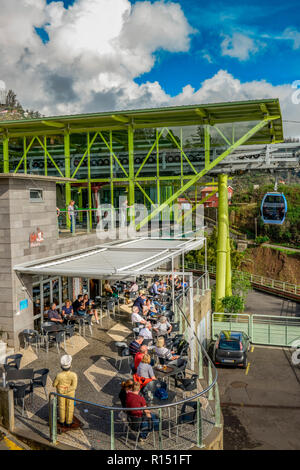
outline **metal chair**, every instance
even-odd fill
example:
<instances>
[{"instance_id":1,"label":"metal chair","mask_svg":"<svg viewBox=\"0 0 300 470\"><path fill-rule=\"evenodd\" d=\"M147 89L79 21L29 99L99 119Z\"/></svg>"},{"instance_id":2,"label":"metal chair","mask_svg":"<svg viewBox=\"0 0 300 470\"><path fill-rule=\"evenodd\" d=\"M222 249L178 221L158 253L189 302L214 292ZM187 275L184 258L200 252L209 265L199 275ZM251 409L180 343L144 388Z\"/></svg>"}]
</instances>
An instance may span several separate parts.
<instances>
[{"instance_id":1,"label":"metal chair","mask_svg":"<svg viewBox=\"0 0 300 470\"><path fill-rule=\"evenodd\" d=\"M49 369L45 369L42 369L34 371L33 381L32 384L34 390L34 388L43 387L44 389L46 399L48 398L46 389L47 379L49 373Z\"/></svg>"},{"instance_id":2,"label":"metal chair","mask_svg":"<svg viewBox=\"0 0 300 470\"><path fill-rule=\"evenodd\" d=\"M36 352L38 353L39 348L40 350L41 341L41 337L38 331L30 329L26 329L22 332L23 334L25 346L25 350L31 343L32 345L34 344L36 348Z\"/></svg>"},{"instance_id":3,"label":"metal chair","mask_svg":"<svg viewBox=\"0 0 300 470\"><path fill-rule=\"evenodd\" d=\"M64 350L66 351L65 332L66 331L59 331L57 332L50 333L46 336L48 336L47 345L46 343L47 351L46 350L47 354L49 350L49 345L53 344L55 343L56 345L58 354L60 355L60 346L63 341L64 343Z\"/></svg>"},{"instance_id":4,"label":"metal chair","mask_svg":"<svg viewBox=\"0 0 300 470\"><path fill-rule=\"evenodd\" d=\"M149 429L147 431L148 433L152 432L154 448L155 448L155 433L154 426L151 420L147 418L143 417L136 417L132 416L128 414L127 413L128 419L127 423L124 423L126 428L127 428L126 439L126 443L125 441L126 446L127 446L129 434L130 431L136 434L135 445L135 450L137 449L138 441L140 437L140 435L144 430L140 428L142 427L142 422L148 421L149 425Z\"/></svg>"},{"instance_id":5,"label":"metal chair","mask_svg":"<svg viewBox=\"0 0 300 470\"><path fill-rule=\"evenodd\" d=\"M132 357L129 351L127 343L123 342L115 342L115 345L117 348L118 355L116 359L115 360L115 366L119 371L121 368L121 366L123 362L127 360L128 366L130 366L130 362L132 359ZM124 349L128 349L128 354L124 355L123 353ZM117 366L118 362L119 364L119 369Z\"/></svg>"},{"instance_id":6,"label":"metal chair","mask_svg":"<svg viewBox=\"0 0 300 470\"><path fill-rule=\"evenodd\" d=\"M17 371L20 367L21 360L23 356L22 354L14 354L16 355L11 355L6 357L4 367L5 371L7 371L10 369L17 369Z\"/></svg>"},{"instance_id":7,"label":"metal chair","mask_svg":"<svg viewBox=\"0 0 300 470\"><path fill-rule=\"evenodd\" d=\"M25 397L31 394L32 402L33 404L33 385L32 387L33 373L34 375L33 369L24 369L20 370L13 368L7 370L6 375L6 380L9 387L13 389L14 399L16 405L21 398L22 402L22 416L24 416L25 402ZM17 380L30 380L32 382L25 384L21 383L10 382Z\"/></svg>"},{"instance_id":8,"label":"metal chair","mask_svg":"<svg viewBox=\"0 0 300 470\"><path fill-rule=\"evenodd\" d=\"M83 332L83 336L85 336L85 325L88 325L90 332L91 337L93 332L92 329L92 315L89 315L89 314L82 319Z\"/></svg>"}]
</instances>

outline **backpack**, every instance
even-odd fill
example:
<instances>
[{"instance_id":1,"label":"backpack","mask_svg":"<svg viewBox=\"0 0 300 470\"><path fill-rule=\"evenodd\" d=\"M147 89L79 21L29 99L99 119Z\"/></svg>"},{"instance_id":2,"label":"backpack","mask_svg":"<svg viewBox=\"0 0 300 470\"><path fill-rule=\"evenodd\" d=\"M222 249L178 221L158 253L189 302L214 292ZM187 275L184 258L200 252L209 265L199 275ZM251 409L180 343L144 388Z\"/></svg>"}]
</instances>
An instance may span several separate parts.
<instances>
[{"instance_id":1,"label":"backpack","mask_svg":"<svg viewBox=\"0 0 300 470\"><path fill-rule=\"evenodd\" d=\"M168 398L168 394L167 390L163 387L159 387L161 388L157 388L154 395L156 395L154 396L161 400L167 400Z\"/></svg>"},{"instance_id":2,"label":"backpack","mask_svg":"<svg viewBox=\"0 0 300 470\"><path fill-rule=\"evenodd\" d=\"M183 353L183 352L186 353L188 349L189 344L188 343L186 340L182 339L177 347L177 354L179 354L179 355Z\"/></svg>"}]
</instances>

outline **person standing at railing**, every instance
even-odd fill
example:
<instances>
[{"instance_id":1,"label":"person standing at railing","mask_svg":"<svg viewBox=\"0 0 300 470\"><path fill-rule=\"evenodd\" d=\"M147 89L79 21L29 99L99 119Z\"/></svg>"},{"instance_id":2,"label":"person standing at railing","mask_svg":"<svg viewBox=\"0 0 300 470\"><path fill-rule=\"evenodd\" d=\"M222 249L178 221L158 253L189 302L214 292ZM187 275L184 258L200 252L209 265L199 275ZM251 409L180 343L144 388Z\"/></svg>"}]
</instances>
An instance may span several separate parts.
<instances>
[{"instance_id":1,"label":"person standing at railing","mask_svg":"<svg viewBox=\"0 0 300 470\"><path fill-rule=\"evenodd\" d=\"M75 201L73 200L71 200L68 207L68 218L70 222L70 229L71 233L74 233L75 231L75 207L74 209Z\"/></svg>"},{"instance_id":2,"label":"person standing at railing","mask_svg":"<svg viewBox=\"0 0 300 470\"><path fill-rule=\"evenodd\" d=\"M58 394L65 395L74 398L77 387L78 382L78 378L76 373L71 371L72 356L68 355L61 356L60 362L63 372L60 372L56 377L53 383L53 387L55 387ZM70 400L62 397L58 397L59 423L70 428L73 422L74 410L74 400Z\"/></svg>"}]
</instances>

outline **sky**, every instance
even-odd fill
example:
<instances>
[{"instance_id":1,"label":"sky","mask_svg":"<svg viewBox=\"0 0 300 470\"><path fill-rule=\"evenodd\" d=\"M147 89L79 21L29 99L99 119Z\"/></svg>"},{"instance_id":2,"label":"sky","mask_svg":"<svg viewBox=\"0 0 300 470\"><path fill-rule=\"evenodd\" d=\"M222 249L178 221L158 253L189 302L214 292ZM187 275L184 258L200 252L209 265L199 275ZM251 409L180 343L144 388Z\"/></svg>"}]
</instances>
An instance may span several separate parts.
<instances>
[{"instance_id":1,"label":"sky","mask_svg":"<svg viewBox=\"0 0 300 470\"><path fill-rule=\"evenodd\" d=\"M248 6L239 1L215 0L155 0L149 1L121 0L0 0L1 15L0 20L0 89L14 89L23 107L40 111L44 116L154 107L279 97L284 121L300 121L300 11L296 0L252 0ZM300 123L285 122L285 135L300 136Z\"/></svg>"}]
</instances>

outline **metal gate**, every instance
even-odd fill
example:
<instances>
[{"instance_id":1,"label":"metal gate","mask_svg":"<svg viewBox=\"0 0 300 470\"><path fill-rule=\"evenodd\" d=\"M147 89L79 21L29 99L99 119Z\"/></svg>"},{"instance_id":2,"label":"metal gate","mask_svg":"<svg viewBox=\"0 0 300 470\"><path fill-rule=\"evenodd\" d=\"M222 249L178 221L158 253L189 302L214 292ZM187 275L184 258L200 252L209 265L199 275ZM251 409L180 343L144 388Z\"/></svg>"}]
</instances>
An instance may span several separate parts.
<instances>
[{"instance_id":1,"label":"metal gate","mask_svg":"<svg viewBox=\"0 0 300 470\"><path fill-rule=\"evenodd\" d=\"M213 313L212 330L212 339L223 330L238 331L243 331L250 337L253 344L257 344L292 347L294 341L300 340L300 318L296 317L289 317L265 315L228 314L220 313Z\"/></svg>"}]
</instances>

